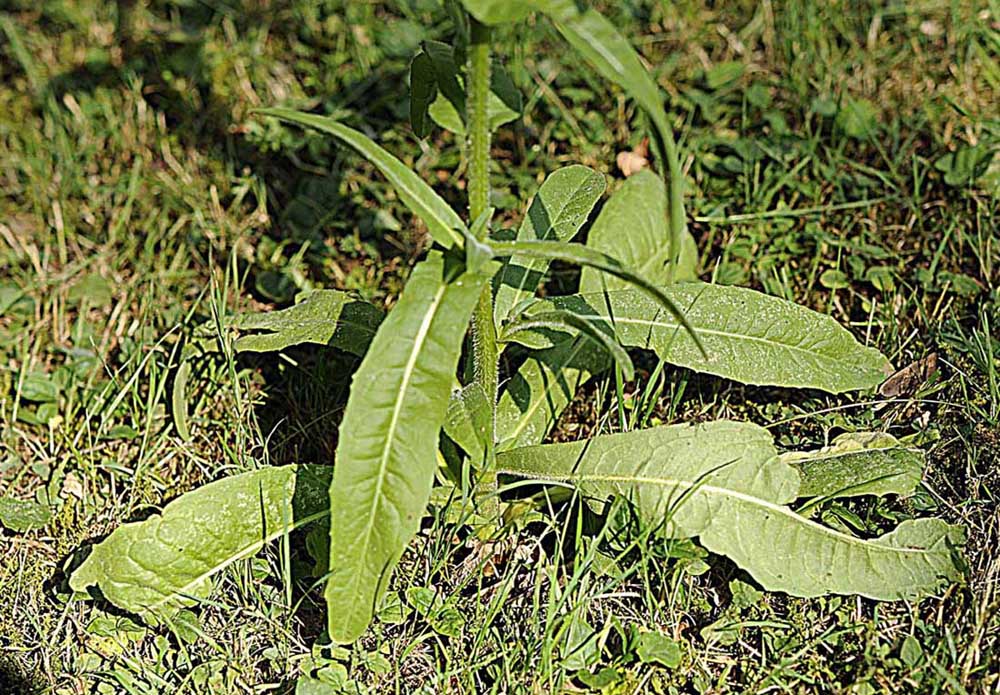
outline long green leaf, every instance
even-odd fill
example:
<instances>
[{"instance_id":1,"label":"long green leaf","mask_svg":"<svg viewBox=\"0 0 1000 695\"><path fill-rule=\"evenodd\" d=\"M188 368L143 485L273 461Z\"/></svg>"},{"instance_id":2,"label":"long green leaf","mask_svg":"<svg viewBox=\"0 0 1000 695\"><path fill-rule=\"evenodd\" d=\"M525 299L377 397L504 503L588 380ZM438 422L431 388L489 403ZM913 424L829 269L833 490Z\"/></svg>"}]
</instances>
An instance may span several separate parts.
<instances>
[{"instance_id":1,"label":"long green leaf","mask_svg":"<svg viewBox=\"0 0 1000 695\"><path fill-rule=\"evenodd\" d=\"M731 558L766 588L805 597L830 593L857 594L880 600L912 598L937 591L944 583L961 579L963 564L957 546L963 541L960 530L936 519L905 521L889 534L867 541L827 528L798 514L787 506L798 494L799 476L796 470L778 458L767 430L748 424L721 421L694 425L680 425L598 437L587 441L529 447L498 454L498 468L514 475L571 482L593 497L621 496L631 501L646 522L662 526L663 533L676 539L697 536L707 549Z\"/></svg>"},{"instance_id":2,"label":"long green leaf","mask_svg":"<svg viewBox=\"0 0 1000 695\"><path fill-rule=\"evenodd\" d=\"M489 274L463 273L455 279L447 278L448 262L435 252L415 268L399 301L380 328L354 379L342 424L331 491L331 571L326 590L330 637L341 644L355 640L367 627L377 601L406 545L416 532L431 491L436 462L437 439L446 416L451 386L469 319Z\"/></svg>"},{"instance_id":3,"label":"long green leaf","mask_svg":"<svg viewBox=\"0 0 1000 695\"><path fill-rule=\"evenodd\" d=\"M614 193L601 211L588 233L587 246L614 256L628 267L636 269L643 277L661 284L669 284L670 280L687 281L696 279L698 256L695 241L686 230L682 236L680 257L677 269L670 277L669 266L671 260L670 231L667 225L667 201L663 181L649 170L643 170L627 179L619 190ZM580 292L597 292L605 289L624 289L629 285L621 279L603 277L595 270L583 268L580 281Z\"/></svg>"},{"instance_id":4,"label":"long green leaf","mask_svg":"<svg viewBox=\"0 0 1000 695\"><path fill-rule=\"evenodd\" d=\"M288 466L267 468L222 479L189 492L166 505L161 512L142 521L123 524L96 546L69 579L73 591L84 592L93 585L99 588L103 597L119 608L136 613L152 624L167 620L178 610L208 597L212 586L212 577L235 561L251 556L269 542L306 523L326 516L329 511L328 489L332 471L329 466Z\"/></svg>"},{"instance_id":5,"label":"long green leaf","mask_svg":"<svg viewBox=\"0 0 1000 695\"><path fill-rule=\"evenodd\" d=\"M859 433L845 433L834 439L828 447L809 452L790 452L782 455L782 460L798 469L803 479L798 496L828 499L868 495L911 495L920 483L926 459L922 451L905 447L892 434L864 432Z\"/></svg>"},{"instance_id":6,"label":"long green leaf","mask_svg":"<svg viewBox=\"0 0 1000 695\"><path fill-rule=\"evenodd\" d=\"M454 245L462 247L464 238L462 231L465 226L458 214L428 185L398 159L362 133L341 124L331 118L284 108L257 109L258 114L275 118L330 134L354 148L375 165L390 182L405 205L426 223L432 237L446 249Z\"/></svg>"},{"instance_id":7,"label":"long green leaf","mask_svg":"<svg viewBox=\"0 0 1000 695\"><path fill-rule=\"evenodd\" d=\"M227 325L243 333L235 342L236 352L261 352L282 350L291 346L308 343L332 346L359 356L365 353L383 317L383 312L373 305L346 292L335 290L315 290L294 306L282 310L238 315L227 320Z\"/></svg>"},{"instance_id":8,"label":"long green leaf","mask_svg":"<svg viewBox=\"0 0 1000 695\"><path fill-rule=\"evenodd\" d=\"M556 170L545 179L531 203L517 233L517 239L521 241L543 240L570 241L578 232L605 189L604 176L579 164ZM494 309L495 318L498 326L508 319L518 303L533 296L542 280L548 266L548 259L513 255L498 275Z\"/></svg>"},{"instance_id":9,"label":"long green leaf","mask_svg":"<svg viewBox=\"0 0 1000 695\"><path fill-rule=\"evenodd\" d=\"M892 368L880 351L862 345L832 318L787 301L744 288L696 283L682 283L661 289L683 313L705 347L707 359L680 324L645 293L633 289L552 298L532 304L527 313L557 310L571 311L594 322L611 323L623 345L652 349L666 362L748 384L821 389L832 393L873 388Z\"/></svg>"}]
</instances>

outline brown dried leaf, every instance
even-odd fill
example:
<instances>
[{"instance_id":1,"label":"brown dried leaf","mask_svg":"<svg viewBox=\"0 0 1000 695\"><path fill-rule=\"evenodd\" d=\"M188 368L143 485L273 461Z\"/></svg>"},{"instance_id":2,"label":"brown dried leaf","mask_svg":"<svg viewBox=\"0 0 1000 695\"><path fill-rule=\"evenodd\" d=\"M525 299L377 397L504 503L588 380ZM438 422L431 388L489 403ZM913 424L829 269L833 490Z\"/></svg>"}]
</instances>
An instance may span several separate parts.
<instances>
[{"instance_id":1,"label":"brown dried leaf","mask_svg":"<svg viewBox=\"0 0 1000 695\"><path fill-rule=\"evenodd\" d=\"M937 353L931 353L926 356L902 368L887 378L879 388L879 394L884 397L892 398L909 396L915 393L937 370Z\"/></svg>"},{"instance_id":2,"label":"brown dried leaf","mask_svg":"<svg viewBox=\"0 0 1000 695\"><path fill-rule=\"evenodd\" d=\"M648 167L648 139L644 139L637 147L630 151L625 151L619 152L616 159L618 167L626 177L628 177Z\"/></svg>"}]
</instances>

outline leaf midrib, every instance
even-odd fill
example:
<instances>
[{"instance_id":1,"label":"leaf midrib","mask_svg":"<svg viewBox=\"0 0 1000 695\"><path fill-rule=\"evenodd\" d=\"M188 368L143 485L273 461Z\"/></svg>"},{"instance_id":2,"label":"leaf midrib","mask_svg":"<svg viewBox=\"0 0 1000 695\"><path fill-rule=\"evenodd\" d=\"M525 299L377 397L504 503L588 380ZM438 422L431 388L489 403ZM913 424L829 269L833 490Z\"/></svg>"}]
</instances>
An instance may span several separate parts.
<instances>
[{"instance_id":1,"label":"leaf midrib","mask_svg":"<svg viewBox=\"0 0 1000 695\"><path fill-rule=\"evenodd\" d=\"M636 485L648 484L653 486L672 487L686 486L686 489L693 489L693 494L709 491L724 497L731 497L761 507L844 542L869 548L873 547L887 551L914 554L927 554L933 552L928 548L918 549L879 544L877 539L866 540L844 534L800 516L788 507L727 488L706 484L696 481L655 477L586 474L549 476L536 473L528 474L515 468L501 469L503 473L541 480L551 479L569 482L575 485L586 482L605 483L624 483Z\"/></svg>"},{"instance_id":2,"label":"leaf midrib","mask_svg":"<svg viewBox=\"0 0 1000 695\"><path fill-rule=\"evenodd\" d=\"M837 364L844 364L845 360L831 356L826 353L808 349L787 343L783 343L755 336L695 326L696 332L738 341L756 342L798 352L814 357L820 357L825 361ZM615 316L613 320L603 316L590 314L579 314L581 318L592 323L605 322L611 321L613 326L622 323L668 329L676 329L681 328L679 324L668 322Z\"/></svg>"},{"instance_id":3,"label":"leaf midrib","mask_svg":"<svg viewBox=\"0 0 1000 695\"><path fill-rule=\"evenodd\" d=\"M362 552L359 557L366 556L378 512L379 504L391 454L403 404L408 394L409 383L414 373L417 360L426 341L432 323L448 288L443 282L436 292L415 337L414 344L404 369L388 430L384 439L384 444L379 465L375 491L363 535ZM352 573L351 589L354 590L361 578L361 572ZM357 610L353 608L352 615Z\"/></svg>"}]
</instances>

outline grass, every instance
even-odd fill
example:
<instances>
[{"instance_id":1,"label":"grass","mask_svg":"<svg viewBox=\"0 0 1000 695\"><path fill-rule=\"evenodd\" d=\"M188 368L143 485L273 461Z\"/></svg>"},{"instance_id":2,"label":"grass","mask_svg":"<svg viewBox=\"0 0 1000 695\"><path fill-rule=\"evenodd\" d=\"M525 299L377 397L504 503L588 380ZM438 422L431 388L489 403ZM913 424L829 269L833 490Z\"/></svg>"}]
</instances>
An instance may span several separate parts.
<instances>
[{"instance_id":1,"label":"grass","mask_svg":"<svg viewBox=\"0 0 1000 695\"><path fill-rule=\"evenodd\" d=\"M563 418L556 439L685 419L729 417L770 424L784 447L816 447L841 431L878 428L909 439L929 453L922 490L909 500L835 505L823 511L826 522L873 533L882 521L930 511L965 525L968 533L969 583L917 604L876 604L857 598L796 599L759 593L738 569L688 543L622 540L621 525L599 528L591 511L559 490L517 489L529 514L486 542L461 525L461 506L441 498L393 582L394 598L365 639L350 652L311 647L323 628L323 605L303 573L303 543L295 538L225 572L211 600L169 627L147 628L101 603L72 601L65 580L80 548L204 481L272 463L331 461L352 363L334 352L301 349L279 356L201 360L191 376L191 442L178 436L168 399L185 335L221 312L287 305L301 289L338 286L390 306L428 239L368 164L318 138L248 116L257 105L287 104L338 114L363 126L454 200L464 162L458 142L440 132L422 144L405 127L407 61L420 39L440 36L448 27L435 2L139 1L131 36L116 34L113 3L13 0L0 15L0 457L0 497L51 500L59 510L44 528L23 533L0 527L0 693L290 693L301 669L320 669L327 680L376 692L833 692L992 692L1000 687L1000 512L1000 342L998 57L1000 8L995 2L837 3L606 3L606 10L634 38L666 92L687 156L692 226L702 250L702 277L756 287L830 313L902 367L936 353L938 371L895 394L839 397L733 385L636 358L642 378L618 388L612 379L589 384ZM554 32L541 22L499 32L498 44L510 46L508 68L527 99L526 119L496 136L493 202L511 226L544 174L568 163L583 163L618 179L615 154L641 145L642 125L633 105L567 55ZM679 645L677 654L649 655L646 633L663 633ZM550 291L573 287L575 273L557 266Z\"/></svg>"}]
</instances>

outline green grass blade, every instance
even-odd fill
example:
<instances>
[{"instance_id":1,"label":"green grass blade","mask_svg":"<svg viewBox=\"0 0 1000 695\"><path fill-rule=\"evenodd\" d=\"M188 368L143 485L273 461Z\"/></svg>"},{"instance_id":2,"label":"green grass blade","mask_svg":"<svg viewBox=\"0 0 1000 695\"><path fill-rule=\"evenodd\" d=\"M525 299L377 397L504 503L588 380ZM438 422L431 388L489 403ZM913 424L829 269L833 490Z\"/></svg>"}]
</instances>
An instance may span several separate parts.
<instances>
[{"instance_id":1,"label":"green grass blade","mask_svg":"<svg viewBox=\"0 0 1000 695\"><path fill-rule=\"evenodd\" d=\"M390 182L405 205L426 223L433 239L446 248L456 245L462 248L464 223L456 212L428 185L398 159L365 135L338 122L332 118L283 108L257 109L258 114L275 118L332 135L355 149L375 165Z\"/></svg>"}]
</instances>

